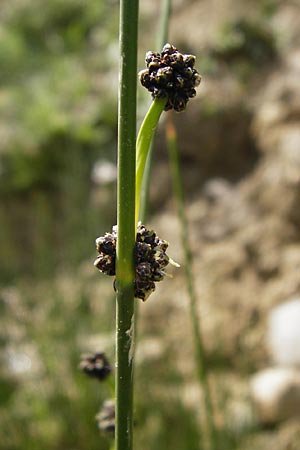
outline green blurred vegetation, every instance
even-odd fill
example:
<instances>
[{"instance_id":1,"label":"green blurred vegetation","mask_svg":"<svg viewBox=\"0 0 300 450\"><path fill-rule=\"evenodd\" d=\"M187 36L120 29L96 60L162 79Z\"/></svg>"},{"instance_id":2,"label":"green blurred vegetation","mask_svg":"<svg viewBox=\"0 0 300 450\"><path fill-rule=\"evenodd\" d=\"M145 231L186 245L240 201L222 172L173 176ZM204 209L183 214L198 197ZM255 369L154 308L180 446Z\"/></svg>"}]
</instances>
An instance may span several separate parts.
<instances>
[{"instance_id":1,"label":"green blurred vegetation","mask_svg":"<svg viewBox=\"0 0 300 450\"><path fill-rule=\"evenodd\" d=\"M2 0L1 5L0 28L0 232L1 288L0 297L1 319L0 347L1 351L0 392L0 446L1 450L109 448L108 438L100 437L94 417L108 393L104 386L101 390L88 381L77 369L81 351L90 350L77 344L83 328L87 334L99 328L98 319L93 320L84 286L75 283L80 264L89 257L91 269L95 238L114 222L114 208L115 188L113 183L99 186L90 177L97 160L115 161L117 106L117 48L118 11L116 2L92 0L54 0L48 3L41 0ZM63 271L71 272L70 288L77 286L73 292L61 293L58 278ZM100 319L104 331L106 320L111 330L113 309L106 308L110 312Z\"/></svg>"},{"instance_id":2,"label":"green blurred vegetation","mask_svg":"<svg viewBox=\"0 0 300 450\"><path fill-rule=\"evenodd\" d=\"M113 182L98 186L91 177L95 163L100 160L115 162L116 148L118 55L118 2L98 0L2 0L0 20L0 257L0 346L1 350L0 395L0 450L105 450L109 448L109 440L99 432L94 418L109 391L106 386L87 379L77 369L81 352L90 350L89 337L110 342L108 354L113 359L113 343L114 311L111 282L95 272L92 264L95 238L111 227L115 220L115 187ZM197 416L178 398L184 381L174 368L174 349L170 349L163 363L147 361L137 368L136 419L136 448L151 450L164 449L200 450L204 447ZM268 60L273 51L273 41L257 30L244 24L241 29L233 25L224 31L226 38L218 49L209 56L211 65L230 64L229 55L236 67L253 65ZM222 433L221 450L238 448L239 436L227 430ZM159 336L163 340L165 330L161 329Z\"/></svg>"},{"instance_id":3,"label":"green blurred vegetation","mask_svg":"<svg viewBox=\"0 0 300 450\"><path fill-rule=\"evenodd\" d=\"M91 253L91 244L101 225L101 217L91 204L91 171L95 161L102 158L115 161L117 92L117 7L109 2L90 0L86 2L76 0L44 2L40 0L18 1L5 1L1 4L0 33L0 74L1 79L0 98L0 171L1 175L0 196L2 205L0 213L0 255L3 262L1 278L9 280L18 273L51 274L58 264L63 263L70 267ZM107 221L102 218L102 227L111 222L112 210ZM22 260L15 257L22 249ZM41 245L47 248L47 262L44 249ZM74 250L74 240L77 244Z\"/></svg>"},{"instance_id":4,"label":"green blurred vegetation","mask_svg":"<svg viewBox=\"0 0 300 450\"><path fill-rule=\"evenodd\" d=\"M263 68L272 63L277 55L275 38L271 31L267 28L267 21L256 21L244 19L240 19L233 22L225 23L219 33L218 42L211 52L211 57L216 61L229 67L232 72L242 80L246 81L257 71L257 67Z\"/></svg>"},{"instance_id":5,"label":"green blurred vegetation","mask_svg":"<svg viewBox=\"0 0 300 450\"><path fill-rule=\"evenodd\" d=\"M110 449L109 437L98 431L95 416L105 399L110 398L109 385L88 378L78 370L81 353L89 351L97 345L105 349L109 359L113 360L113 351L114 296L111 292L111 280L100 279L89 266L83 265L71 275L59 275L52 282L40 281L33 286L29 281L20 281L13 287L2 289L0 297L1 316L0 321L0 338L2 350L2 371L0 379L0 450L22 450L43 449L59 450ZM163 357L164 361L144 358L136 368L136 407L135 411L136 425L135 438L137 447L152 450L174 448L178 449L201 450L205 448L199 429L199 415L183 403L180 392L187 382L175 367L174 350L171 346ZM238 449L239 435L229 428L223 430L220 439L221 450ZM164 328L157 333L162 343L164 339Z\"/></svg>"}]
</instances>

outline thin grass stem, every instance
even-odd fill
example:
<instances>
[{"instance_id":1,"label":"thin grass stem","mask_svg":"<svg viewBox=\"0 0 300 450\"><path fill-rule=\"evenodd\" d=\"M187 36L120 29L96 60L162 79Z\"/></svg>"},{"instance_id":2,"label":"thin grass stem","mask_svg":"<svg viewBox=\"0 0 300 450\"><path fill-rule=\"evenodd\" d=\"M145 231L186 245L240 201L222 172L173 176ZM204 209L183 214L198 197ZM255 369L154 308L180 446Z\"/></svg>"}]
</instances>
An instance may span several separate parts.
<instances>
[{"instance_id":1,"label":"thin grass stem","mask_svg":"<svg viewBox=\"0 0 300 450\"><path fill-rule=\"evenodd\" d=\"M217 450L217 430L214 421L214 413L206 365L205 351L200 326L200 322L197 310L197 298L192 267L192 255L191 248L188 237L188 226L184 203L184 193L181 173L180 168L179 154L177 142L177 135L170 112L167 119L166 131L167 143L169 154L172 182L177 204L178 215L180 223L181 233L181 240L184 253L184 259L185 275L189 299L190 315L193 333L194 347L197 375L199 383L203 392L206 412L206 425L209 444L211 450Z\"/></svg>"},{"instance_id":2,"label":"thin grass stem","mask_svg":"<svg viewBox=\"0 0 300 450\"><path fill-rule=\"evenodd\" d=\"M169 30L169 25L171 14L171 7L172 1L170 0L164 0L162 3L161 10L159 27L157 39L157 45L158 51L166 44L168 40Z\"/></svg>"}]
</instances>

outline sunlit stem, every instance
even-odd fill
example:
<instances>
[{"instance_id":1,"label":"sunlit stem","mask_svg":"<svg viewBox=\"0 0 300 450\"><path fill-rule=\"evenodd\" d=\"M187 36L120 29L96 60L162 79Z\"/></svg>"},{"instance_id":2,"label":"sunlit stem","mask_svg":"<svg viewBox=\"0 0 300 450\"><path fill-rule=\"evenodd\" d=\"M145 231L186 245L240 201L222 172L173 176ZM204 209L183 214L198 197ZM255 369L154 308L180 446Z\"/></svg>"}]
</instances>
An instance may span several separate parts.
<instances>
[{"instance_id":1,"label":"sunlit stem","mask_svg":"<svg viewBox=\"0 0 300 450\"><path fill-rule=\"evenodd\" d=\"M142 123L138 134L136 148L136 185L135 204L136 214L135 218L137 223L139 218L140 204L140 200L141 188L145 167L150 146L152 139L160 117L162 112L163 111L167 101L167 98L156 98L152 103Z\"/></svg>"}]
</instances>

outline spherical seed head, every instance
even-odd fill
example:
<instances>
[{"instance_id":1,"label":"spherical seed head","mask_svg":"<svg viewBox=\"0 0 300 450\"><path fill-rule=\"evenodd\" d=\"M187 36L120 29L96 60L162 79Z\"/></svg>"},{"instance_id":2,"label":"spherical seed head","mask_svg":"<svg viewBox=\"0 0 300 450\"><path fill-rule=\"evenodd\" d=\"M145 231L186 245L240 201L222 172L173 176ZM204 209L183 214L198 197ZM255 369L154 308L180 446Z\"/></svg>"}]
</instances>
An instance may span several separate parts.
<instances>
[{"instance_id":1,"label":"spherical seed head","mask_svg":"<svg viewBox=\"0 0 300 450\"><path fill-rule=\"evenodd\" d=\"M105 380L110 374L112 370L108 360L104 353L94 353L96 354L84 355L82 356L79 368L84 371L87 375L91 377L96 378L101 381Z\"/></svg>"},{"instance_id":2,"label":"spherical seed head","mask_svg":"<svg viewBox=\"0 0 300 450\"><path fill-rule=\"evenodd\" d=\"M135 262L135 297L145 301L155 289L155 282L161 281L165 275L164 268L169 264L169 258L166 252L168 246L168 242L159 238L154 230L148 229L143 225L139 223L138 225L134 252ZM106 233L103 237L99 237L96 241L96 246L99 254L94 263L95 266L103 273L109 275L116 275L116 252L117 228L113 227L112 233ZM116 290L116 285L114 282L114 287Z\"/></svg>"},{"instance_id":3,"label":"spherical seed head","mask_svg":"<svg viewBox=\"0 0 300 450\"><path fill-rule=\"evenodd\" d=\"M160 53L147 51L145 60L147 68L139 72L139 77L142 85L152 93L153 98L157 98L166 97L167 99L165 110L173 109L179 112L184 110L189 99L196 95L195 87L199 85L201 80L201 76L194 67L196 59L194 55L182 54L172 45L167 42Z\"/></svg>"}]
</instances>

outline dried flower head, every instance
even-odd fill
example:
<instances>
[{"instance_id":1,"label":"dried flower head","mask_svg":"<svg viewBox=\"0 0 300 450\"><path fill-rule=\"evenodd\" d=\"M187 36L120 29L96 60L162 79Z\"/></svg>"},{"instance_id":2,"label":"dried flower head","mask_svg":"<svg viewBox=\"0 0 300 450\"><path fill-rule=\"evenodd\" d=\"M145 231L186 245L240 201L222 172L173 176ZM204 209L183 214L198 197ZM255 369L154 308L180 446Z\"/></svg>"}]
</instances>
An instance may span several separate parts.
<instances>
[{"instance_id":1,"label":"dried flower head","mask_svg":"<svg viewBox=\"0 0 300 450\"><path fill-rule=\"evenodd\" d=\"M165 273L164 269L171 260L166 253L168 246L167 241L160 239L157 235L154 230L149 230L143 225L139 223L136 237L135 250L135 297L145 301L155 289L155 282L163 280ZM116 227L113 227L112 233L106 233L104 237L101 237L96 240L96 245L99 255L93 264L102 272L108 275L115 275L115 264L117 232Z\"/></svg>"},{"instance_id":2,"label":"dried flower head","mask_svg":"<svg viewBox=\"0 0 300 450\"><path fill-rule=\"evenodd\" d=\"M194 67L196 57L188 54L182 54L171 44L167 43L163 48L161 53L147 51L145 60L147 69L140 71L139 76L141 84L151 92L153 98L160 97L167 97L167 102L165 107L165 111L173 109L179 112L184 110L189 99L196 95L195 87L199 85L201 80L201 76Z\"/></svg>"},{"instance_id":3,"label":"dried flower head","mask_svg":"<svg viewBox=\"0 0 300 450\"><path fill-rule=\"evenodd\" d=\"M79 366L81 370L85 372L89 376L97 379L101 381L105 380L110 374L112 370L111 366L105 354L103 353L94 353L96 354L83 355Z\"/></svg>"},{"instance_id":4,"label":"dried flower head","mask_svg":"<svg viewBox=\"0 0 300 450\"><path fill-rule=\"evenodd\" d=\"M100 430L103 431L110 433L114 433L115 429L115 404L114 400L106 400L103 404L103 405L100 411L96 416L97 423Z\"/></svg>"}]
</instances>

